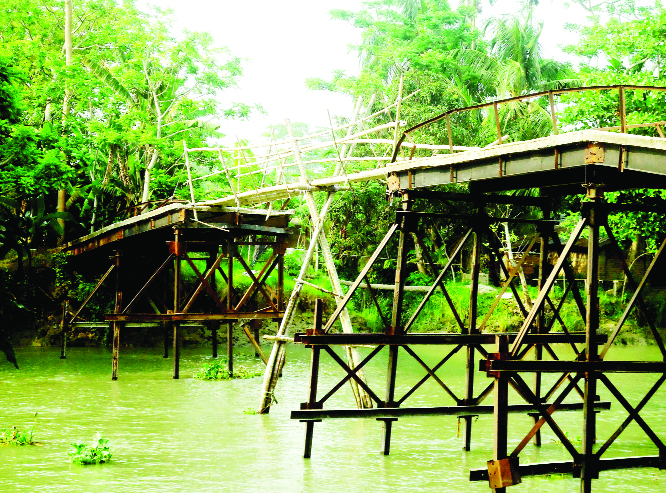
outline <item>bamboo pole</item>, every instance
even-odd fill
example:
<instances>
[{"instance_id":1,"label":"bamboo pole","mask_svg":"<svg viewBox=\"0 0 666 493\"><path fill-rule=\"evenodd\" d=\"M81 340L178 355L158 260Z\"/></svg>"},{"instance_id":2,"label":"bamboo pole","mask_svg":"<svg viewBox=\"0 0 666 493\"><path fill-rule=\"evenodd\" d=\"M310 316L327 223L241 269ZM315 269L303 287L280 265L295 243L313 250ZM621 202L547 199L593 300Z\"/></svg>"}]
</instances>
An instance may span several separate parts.
<instances>
[{"instance_id":1,"label":"bamboo pole","mask_svg":"<svg viewBox=\"0 0 666 493\"><path fill-rule=\"evenodd\" d=\"M281 339L276 339L274 344L266 366L259 407L259 413L265 413L269 412L274 390L280 370L284 360L287 329L289 329L302 288L305 283L303 279L307 271L307 268L313 256L317 243L316 241L311 241L310 245L304 257L300 271L289 299L286 306L284 315L277 332L276 337ZM316 224L313 238L318 238L323 228L323 224L329 208L332 203L335 193L329 193L325 202L319 214L319 220Z\"/></svg>"},{"instance_id":2,"label":"bamboo pole","mask_svg":"<svg viewBox=\"0 0 666 493\"><path fill-rule=\"evenodd\" d=\"M398 140L400 115L401 106L402 100L402 96L404 80L404 74L401 74L400 79L398 95L396 105L397 103L396 110L396 115L393 144L392 155L395 155Z\"/></svg>"},{"instance_id":3,"label":"bamboo pole","mask_svg":"<svg viewBox=\"0 0 666 493\"><path fill-rule=\"evenodd\" d=\"M272 145L283 144L287 145L291 143L290 139L281 141L261 144L228 148L222 148L218 147L212 148L193 148L189 150L191 151L235 151L240 149L247 150L263 147L271 147ZM355 122L352 122L335 128L334 131L343 130L350 126L357 125L373 118L381 114L386 112L393 107L397 105L397 102L384 108ZM331 129L327 129L316 133L301 137L299 140L310 140L328 134ZM402 98L403 102L416 95L420 91L417 90Z\"/></svg>"},{"instance_id":4,"label":"bamboo pole","mask_svg":"<svg viewBox=\"0 0 666 493\"><path fill-rule=\"evenodd\" d=\"M319 246L320 246L333 291L339 295L343 295L342 286L333 259L333 255L329 244L325 234L319 234ZM298 141L294 136L290 121L286 119L287 129L293 142L294 148L294 154L299 165L300 174L299 179L302 185L308 184L308 177L302 162ZM312 222L316 224L322 221L313 196L312 192L306 191L304 194ZM365 395L354 381L351 386L354 392L354 397L359 408L368 407L372 406L369 396ZM342 330L347 333L353 333L354 331L348 311L344 309L340 317L342 325ZM350 368L354 368L359 364L360 360L358 354L354 348L345 347ZM336 173L340 171L336 166Z\"/></svg>"},{"instance_id":5,"label":"bamboo pole","mask_svg":"<svg viewBox=\"0 0 666 493\"><path fill-rule=\"evenodd\" d=\"M196 203L194 193L192 177L191 169L189 159L189 155L187 147L186 141L183 141L186 168L188 180L188 184L190 192L190 202L192 206ZM198 221L197 209L193 207L193 212L194 220Z\"/></svg>"},{"instance_id":6,"label":"bamboo pole","mask_svg":"<svg viewBox=\"0 0 666 493\"><path fill-rule=\"evenodd\" d=\"M275 158L280 156L278 148L275 153L264 156L264 159L244 164L237 163L236 167L238 171L247 167L258 166L275 161ZM390 122L358 133L350 136L348 140L353 142L353 139L359 138L374 132L378 132L387 129L392 128L396 125L395 122ZM327 141L300 147L301 153L328 148L336 144L332 141ZM211 148L194 148L189 151L206 152L216 152L229 151L229 149ZM282 156L283 158L294 157L293 151L286 151ZM213 176L221 173L223 171L217 171L205 176ZM302 137L298 141L304 141L308 138ZM291 163L292 166L297 163Z\"/></svg>"}]
</instances>

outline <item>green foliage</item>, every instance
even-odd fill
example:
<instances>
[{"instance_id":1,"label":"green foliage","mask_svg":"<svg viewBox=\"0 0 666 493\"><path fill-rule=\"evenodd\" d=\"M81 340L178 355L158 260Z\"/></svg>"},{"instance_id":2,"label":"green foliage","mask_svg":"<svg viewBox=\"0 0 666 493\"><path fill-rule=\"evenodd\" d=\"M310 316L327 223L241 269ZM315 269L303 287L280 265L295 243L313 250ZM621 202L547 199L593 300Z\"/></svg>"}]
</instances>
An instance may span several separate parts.
<instances>
[{"instance_id":1,"label":"green foliage","mask_svg":"<svg viewBox=\"0 0 666 493\"><path fill-rule=\"evenodd\" d=\"M296 277L300 271L304 255L304 252L300 250L295 250L288 252L284 255L284 268L289 277Z\"/></svg>"},{"instance_id":2,"label":"green foliage","mask_svg":"<svg viewBox=\"0 0 666 493\"><path fill-rule=\"evenodd\" d=\"M255 415L259 414L257 410L251 407L249 407L244 410L244 414L251 415Z\"/></svg>"},{"instance_id":3,"label":"green foliage","mask_svg":"<svg viewBox=\"0 0 666 493\"><path fill-rule=\"evenodd\" d=\"M13 426L9 429L0 429L0 444L19 445L31 445L35 443L33 440L33 429L21 431L15 426Z\"/></svg>"},{"instance_id":4,"label":"green foliage","mask_svg":"<svg viewBox=\"0 0 666 493\"><path fill-rule=\"evenodd\" d=\"M0 429L0 445L33 445L36 443L33 439L34 431L36 423L36 418L38 413L34 413L34 421L32 427L21 432L15 425L8 429Z\"/></svg>"},{"instance_id":5,"label":"green foliage","mask_svg":"<svg viewBox=\"0 0 666 493\"><path fill-rule=\"evenodd\" d=\"M663 42L663 34L666 29L666 10L659 1L650 7L638 7L634 1L613 2L610 7L608 20L602 24L597 17L591 24L584 26L571 26L582 34L578 43L567 47L568 52L581 58L579 77L587 85L605 85L620 84L665 86L666 74L663 69L666 52ZM606 91L584 91L562 97L563 111L560 116L561 124L569 130L620 126L618 90ZM609 215L609 223L620 243L642 237L647 239L649 252L656 251L666 224L666 215L630 211ZM627 125L662 121L666 119L666 111L664 107L664 92L637 90L627 90L625 96ZM612 203L647 206L661 203L665 197L661 190L638 189L607 193L607 199ZM633 133L641 135L658 136L655 126L629 130ZM575 204L570 210L577 212Z\"/></svg>"},{"instance_id":6,"label":"green foliage","mask_svg":"<svg viewBox=\"0 0 666 493\"><path fill-rule=\"evenodd\" d=\"M252 378L263 375L263 372L257 369L252 369L242 366L238 366L234 365L233 375L230 375L228 369L226 359L221 359L204 365L201 369L194 373L193 377L202 380L218 380L239 379L245 379Z\"/></svg>"},{"instance_id":7,"label":"green foliage","mask_svg":"<svg viewBox=\"0 0 666 493\"><path fill-rule=\"evenodd\" d=\"M65 182L72 176L72 170L63 160L57 148L59 137L53 133L51 127L40 129L24 124L25 112L21 89L26 82L20 71L9 57L4 56L0 49L0 189L3 199L9 200L10 197L19 198L44 194Z\"/></svg>"},{"instance_id":8,"label":"green foliage","mask_svg":"<svg viewBox=\"0 0 666 493\"><path fill-rule=\"evenodd\" d=\"M87 465L103 463L108 462L111 458L113 453L109 445L109 440L101 437L99 431L93 438L92 442L88 443L71 443L75 450L73 452L69 452L71 462L76 464Z\"/></svg>"},{"instance_id":9,"label":"green foliage","mask_svg":"<svg viewBox=\"0 0 666 493\"><path fill-rule=\"evenodd\" d=\"M40 195L28 201L21 202L4 197L0 197L0 260L13 250L17 254L19 270L22 266L24 257L30 258L30 250L44 243L45 238L48 233L60 234L62 230L57 220L72 217L67 213L61 213L57 212L47 213L45 203L44 196Z\"/></svg>"},{"instance_id":10,"label":"green foliage","mask_svg":"<svg viewBox=\"0 0 666 493\"><path fill-rule=\"evenodd\" d=\"M148 13L138 10L133 1L84 0L74 5L73 43L75 47L72 63L66 66L62 50L64 35L60 19L64 18L63 2L54 0L8 0L0 13L0 25L4 25L0 47L0 190L2 196L18 200L42 194L46 196L63 187L68 191L68 211L81 222L96 227L126 216L137 203L151 199L160 200L182 194L183 144L193 147L205 145L207 138L220 136L210 119L219 115L245 119L255 107L236 102L228 109L220 108L216 98L218 92L233 86L241 73L240 59L215 46L210 33L186 32L177 38L174 34L171 13L157 9ZM203 159L193 166L194 172L208 173L217 159ZM214 180L202 190L204 195L228 188L228 184ZM68 115L64 114L65 88L73 88ZM66 227L77 235L86 231L70 221Z\"/></svg>"}]
</instances>

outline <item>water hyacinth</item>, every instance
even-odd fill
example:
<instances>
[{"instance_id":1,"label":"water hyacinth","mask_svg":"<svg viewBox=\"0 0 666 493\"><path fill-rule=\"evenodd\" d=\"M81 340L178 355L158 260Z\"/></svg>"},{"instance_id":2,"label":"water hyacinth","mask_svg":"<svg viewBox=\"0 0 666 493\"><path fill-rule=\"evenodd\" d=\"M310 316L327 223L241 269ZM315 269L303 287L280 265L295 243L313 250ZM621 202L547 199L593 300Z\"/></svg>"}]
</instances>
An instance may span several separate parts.
<instances>
[{"instance_id":1,"label":"water hyacinth","mask_svg":"<svg viewBox=\"0 0 666 493\"><path fill-rule=\"evenodd\" d=\"M203 380L219 380L251 378L263 375L262 371L255 369L249 369L243 366L234 367L233 375L230 374L227 367L227 363L224 359L219 361L215 361L205 365L193 375L195 378Z\"/></svg>"},{"instance_id":2,"label":"water hyacinth","mask_svg":"<svg viewBox=\"0 0 666 493\"><path fill-rule=\"evenodd\" d=\"M72 445L76 450L69 453L70 458L73 463L85 465L95 464L108 462L112 456L112 451L108 443L108 439L102 438L99 432L94 437L92 443L72 443Z\"/></svg>"}]
</instances>

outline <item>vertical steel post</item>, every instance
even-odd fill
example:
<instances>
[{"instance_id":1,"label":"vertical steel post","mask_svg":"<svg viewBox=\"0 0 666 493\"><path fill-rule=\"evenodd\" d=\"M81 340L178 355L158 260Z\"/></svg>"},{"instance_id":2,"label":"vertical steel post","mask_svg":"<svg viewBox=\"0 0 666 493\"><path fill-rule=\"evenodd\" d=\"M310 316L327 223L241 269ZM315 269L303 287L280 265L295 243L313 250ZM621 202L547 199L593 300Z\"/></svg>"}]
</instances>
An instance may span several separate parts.
<instances>
[{"instance_id":1,"label":"vertical steel post","mask_svg":"<svg viewBox=\"0 0 666 493\"><path fill-rule=\"evenodd\" d=\"M61 352L60 359L66 359L67 330L68 328L67 318L69 301L65 300L63 304L63 314L60 326L61 330Z\"/></svg>"},{"instance_id":2,"label":"vertical steel post","mask_svg":"<svg viewBox=\"0 0 666 493\"><path fill-rule=\"evenodd\" d=\"M277 251L277 258L278 262L277 269L278 274L277 289L277 297L276 304L278 311L284 311L284 255L286 251L286 244L283 239L276 247Z\"/></svg>"},{"instance_id":3,"label":"vertical steel post","mask_svg":"<svg viewBox=\"0 0 666 493\"><path fill-rule=\"evenodd\" d=\"M541 291L549 273L546 272L549 266L548 261L548 241L550 234L542 230L540 236L540 249L539 268L538 291ZM545 333L547 326L545 315L545 307L542 307L537 315L536 324L538 333ZM542 381L542 375L539 371L534 374L534 394L539 401L542 401L541 393ZM535 350L535 360L543 360L543 345L536 345ZM541 446L541 429L538 429L533 439L534 446ZM543 219L546 220L550 218L550 209L545 207L542 210ZM530 413L536 424L540 417L539 413Z\"/></svg>"},{"instance_id":4,"label":"vertical steel post","mask_svg":"<svg viewBox=\"0 0 666 493\"><path fill-rule=\"evenodd\" d=\"M210 251L206 261L206 272L210 274L208 280L209 284L213 291L217 292L216 271L210 272L214 266L218 253L218 249ZM208 321L207 327L211 332L212 354L212 358L218 358L218 342L217 338L219 325L219 321Z\"/></svg>"},{"instance_id":5,"label":"vertical steel post","mask_svg":"<svg viewBox=\"0 0 666 493\"><path fill-rule=\"evenodd\" d=\"M478 289L482 243L482 238L481 229L478 224L475 224L474 241L473 247L470 286L469 319L466 333L473 334L478 333L476 323L478 308ZM474 398L474 374L476 370L474 362L475 358L475 348L471 345L467 346L464 401L466 405L472 405ZM471 432L473 416L463 416L464 423L463 432L463 450L467 451L471 451ZM482 206L478 206L477 211L477 216L480 216L483 211Z\"/></svg>"},{"instance_id":6,"label":"vertical steel post","mask_svg":"<svg viewBox=\"0 0 666 493\"><path fill-rule=\"evenodd\" d=\"M403 333L401 319L404 296L404 287L407 274L406 269L408 248L406 244L411 226L411 218L403 216L401 220L395 281L394 296L392 308L391 325L388 329L388 335L399 335ZM395 407L394 399L399 346L391 345L389 349L385 398L384 407ZM382 449L387 456L390 448L391 432L393 421L389 420L383 420L383 428ZM403 194L402 208L406 211L410 211L412 203L407 194Z\"/></svg>"},{"instance_id":7,"label":"vertical steel post","mask_svg":"<svg viewBox=\"0 0 666 493\"><path fill-rule=\"evenodd\" d=\"M508 428L508 381L509 377L506 372L497 372L495 376L494 389L494 450L493 457L494 461L499 461L507 458ZM504 335L497 335L496 340L498 351L498 355L500 359L505 359L509 353L509 347L508 336ZM494 493L506 493L506 488L504 487L493 488Z\"/></svg>"},{"instance_id":8,"label":"vertical steel post","mask_svg":"<svg viewBox=\"0 0 666 493\"><path fill-rule=\"evenodd\" d=\"M626 107L625 90L625 86L619 86L619 103L620 125L620 133L627 133L626 114Z\"/></svg>"},{"instance_id":9,"label":"vertical steel post","mask_svg":"<svg viewBox=\"0 0 666 493\"><path fill-rule=\"evenodd\" d=\"M163 327L164 351L163 358L169 358L169 338L172 331L171 321L165 321L162 326ZM167 300L169 295L169 290L168 281L165 279L163 286L163 295L165 300ZM167 315L173 311L168 309L167 309Z\"/></svg>"},{"instance_id":10,"label":"vertical steel post","mask_svg":"<svg viewBox=\"0 0 666 493\"><path fill-rule=\"evenodd\" d=\"M112 364L112 380L117 380L118 376L119 341L121 323L116 321L112 322L113 335ZM122 309L122 294L120 272L120 262L121 252L116 250L114 257L113 256L116 268L116 296L114 309L114 313L117 314L121 313Z\"/></svg>"},{"instance_id":11,"label":"vertical steel post","mask_svg":"<svg viewBox=\"0 0 666 493\"><path fill-rule=\"evenodd\" d=\"M262 324L262 322L259 318L259 320L251 320L250 325L252 333L254 339L257 343L259 345L261 344L260 337L260 328ZM259 358L261 356L255 347L255 352L254 354L255 358Z\"/></svg>"},{"instance_id":12,"label":"vertical steel post","mask_svg":"<svg viewBox=\"0 0 666 493\"><path fill-rule=\"evenodd\" d=\"M309 409L313 409L317 408L317 397L318 377L321 347L316 345L311 347L312 351L311 355L310 376L310 382L307 401L303 407ZM307 419L300 422L306 422L304 451L303 458L311 458L311 453L313 440L314 424L322 419ZM323 312L323 300L317 299L315 304L313 332L315 334L320 333L322 328Z\"/></svg>"},{"instance_id":13,"label":"vertical steel post","mask_svg":"<svg viewBox=\"0 0 666 493\"><path fill-rule=\"evenodd\" d=\"M227 358L228 362L227 363L229 375L233 377L233 322L228 320L227 327Z\"/></svg>"},{"instance_id":14,"label":"vertical steel post","mask_svg":"<svg viewBox=\"0 0 666 493\"><path fill-rule=\"evenodd\" d=\"M233 237L227 241L228 252L227 279L228 284L227 303L227 309L230 313L233 307L233 267L236 251ZM227 362L229 375L233 376L233 322L229 321L227 324Z\"/></svg>"},{"instance_id":15,"label":"vertical steel post","mask_svg":"<svg viewBox=\"0 0 666 493\"><path fill-rule=\"evenodd\" d=\"M596 342L596 337L599 325L599 300L598 296L599 278L599 239L600 229L605 221L605 216L603 190L596 188L588 188L587 196L590 200L587 204L589 217L588 236L587 276L586 288L587 292L586 325L585 360L589 362L598 360L598 350ZM596 414L594 410L594 406L597 390L597 383L595 375L591 372L586 372L585 377L582 448L581 479L581 493L591 492L592 479L598 478L597 460L593 452L596 435Z\"/></svg>"},{"instance_id":16,"label":"vertical steel post","mask_svg":"<svg viewBox=\"0 0 666 493\"><path fill-rule=\"evenodd\" d=\"M217 359L218 355L218 332L220 324L218 321L212 321L210 325L212 344L212 357Z\"/></svg>"},{"instance_id":17,"label":"vertical steel post","mask_svg":"<svg viewBox=\"0 0 666 493\"><path fill-rule=\"evenodd\" d=\"M168 352L169 348L169 342L170 322L167 321L162 323L163 333L163 337L164 351L163 358L168 358L169 356Z\"/></svg>"},{"instance_id":18,"label":"vertical steel post","mask_svg":"<svg viewBox=\"0 0 666 493\"><path fill-rule=\"evenodd\" d=\"M181 274L181 253L182 244L180 236L180 231L174 228L174 245L173 250L174 256L174 270L173 313L178 313L180 310L180 296ZM180 347L180 322L173 320L173 379L179 379Z\"/></svg>"}]
</instances>

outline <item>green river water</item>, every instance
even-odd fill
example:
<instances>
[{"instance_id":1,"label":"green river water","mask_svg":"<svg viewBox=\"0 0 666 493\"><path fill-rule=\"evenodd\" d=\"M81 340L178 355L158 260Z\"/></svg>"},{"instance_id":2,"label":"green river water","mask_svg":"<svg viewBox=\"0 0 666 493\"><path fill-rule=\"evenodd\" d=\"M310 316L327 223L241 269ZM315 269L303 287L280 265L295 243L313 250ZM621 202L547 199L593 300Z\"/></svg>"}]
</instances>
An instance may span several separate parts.
<instances>
[{"instance_id":1,"label":"green river water","mask_svg":"<svg viewBox=\"0 0 666 493\"><path fill-rule=\"evenodd\" d=\"M456 417L425 417L401 418L394 426L391 456L380 455L381 424L373 420L329 420L316 424L312 460L302 459L304 424L289 419L289 413L305 400L310 352L300 347L290 347L284 373L275 394L279 402L268 415L247 415L244 410L257 406L262 379L205 382L190 377L210 357L207 349L183 350L180 381L171 379L171 360L163 358L158 350L122 348L118 382L110 380L111 356L108 349L71 348L65 361L54 348L24 348L17 350L20 371L3 361L0 365L0 428L31 426L34 413L38 412L35 436L40 446L0 446L0 492L349 492L399 491L490 492L487 483L469 483L468 469L482 467L492 456L492 417L483 415L474 423L472 452L462 452ZM666 491L666 472L648 468L603 472L594 485L599 492L643 492ZM89 441L97 431L111 440L115 455L110 463L92 466L75 465L68 462L71 441ZM656 449L634 422L603 457L657 454ZM566 475L525 478L522 484L507 489L511 492L578 491L579 481ZM521 455L522 463L568 459L567 452L546 427L541 448L529 444ZM656 376L612 375L612 379L634 406L638 403ZM661 438L666 438L666 391L660 389L641 414ZM413 406L452 405L433 382L423 386L405 405ZM601 412L598 426L600 441L611 434L628 415L614 400L612 412ZM643 346L631 348L617 347L609 353L615 359L657 360L657 348ZM424 371L403 352L398 386L403 389L422 378ZM457 355L437 373L459 392L463 381L462 357ZM327 391L344 373L323 353L320 395ZM573 440L581 433L581 412L555 413L557 421ZM510 416L509 440L514 447L528 430L532 419L526 416ZM381 355L367 367L368 381L380 390L386 355ZM351 392L346 387L327 402L327 407L352 407ZM430 364L439 360L442 349L421 347L416 350ZM488 381L483 373L476 373L478 389ZM612 399L602 390L602 399ZM254 360L247 365L260 367Z\"/></svg>"}]
</instances>

